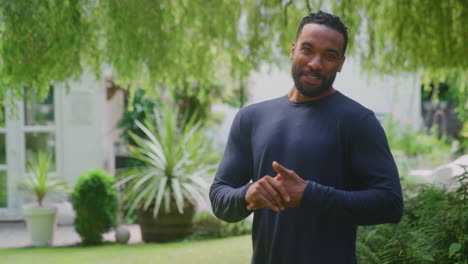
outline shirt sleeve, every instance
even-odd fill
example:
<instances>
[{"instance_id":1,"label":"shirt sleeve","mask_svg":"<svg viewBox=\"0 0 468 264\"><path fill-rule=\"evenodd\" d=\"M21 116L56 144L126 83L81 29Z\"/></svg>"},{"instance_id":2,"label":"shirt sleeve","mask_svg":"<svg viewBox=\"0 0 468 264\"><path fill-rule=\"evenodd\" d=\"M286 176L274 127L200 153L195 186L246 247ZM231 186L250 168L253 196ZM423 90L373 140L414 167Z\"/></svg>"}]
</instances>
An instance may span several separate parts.
<instances>
[{"instance_id":1,"label":"shirt sleeve","mask_svg":"<svg viewBox=\"0 0 468 264\"><path fill-rule=\"evenodd\" d=\"M403 200L398 171L389 148L385 133L372 112L353 125L353 129L349 132L349 161L350 177L357 178L363 187L362 189L350 191L340 190L311 181L307 182L302 201L300 206L337 217L357 225L371 225L392 222L397 222L401 219L403 212Z\"/></svg>"},{"instance_id":2,"label":"shirt sleeve","mask_svg":"<svg viewBox=\"0 0 468 264\"><path fill-rule=\"evenodd\" d=\"M245 197L248 187L251 185L252 173L251 151L247 142L248 137L242 136L243 131L245 134L245 129L241 129L241 112L238 112L234 119L229 135L224 155L216 173L214 181L210 189L210 198L213 212L219 218L228 222L237 222L247 217L251 212L246 209L247 205Z\"/></svg>"}]
</instances>

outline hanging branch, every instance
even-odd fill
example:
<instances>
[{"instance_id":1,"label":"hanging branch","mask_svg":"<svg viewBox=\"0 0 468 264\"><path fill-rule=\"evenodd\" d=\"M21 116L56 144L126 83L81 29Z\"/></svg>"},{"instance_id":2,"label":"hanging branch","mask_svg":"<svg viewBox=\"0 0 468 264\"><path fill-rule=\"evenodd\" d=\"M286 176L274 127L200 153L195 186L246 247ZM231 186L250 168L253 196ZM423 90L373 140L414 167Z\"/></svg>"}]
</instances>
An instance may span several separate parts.
<instances>
[{"instance_id":1,"label":"hanging branch","mask_svg":"<svg viewBox=\"0 0 468 264\"><path fill-rule=\"evenodd\" d=\"M307 8L308 8L308 9L309 14L312 10L310 4L308 0L305 0Z\"/></svg>"}]
</instances>

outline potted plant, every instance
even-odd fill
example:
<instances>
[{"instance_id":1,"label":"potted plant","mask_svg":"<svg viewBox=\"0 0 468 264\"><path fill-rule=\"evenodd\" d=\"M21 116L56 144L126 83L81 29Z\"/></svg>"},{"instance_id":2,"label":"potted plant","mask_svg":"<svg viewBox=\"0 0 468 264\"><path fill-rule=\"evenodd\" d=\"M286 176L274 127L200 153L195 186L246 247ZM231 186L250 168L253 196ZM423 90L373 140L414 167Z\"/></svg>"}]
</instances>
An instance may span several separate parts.
<instances>
[{"instance_id":1,"label":"potted plant","mask_svg":"<svg viewBox=\"0 0 468 264\"><path fill-rule=\"evenodd\" d=\"M130 214L136 209L143 239L147 242L162 242L181 238L191 233L196 202L206 199L209 186L207 178L215 169L216 155L211 149L209 143L200 128L200 123L191 118L181 118L177 110L166 106L155 112L153 123L147 118L143 122L135 121L135 123L144 133L143 138L130 131L129 133L136 146L129 145L129 157L140 161L142 165L137 167L123 169L116 186L123 187L123 202L128 205Z\"/></svg>"},{"instance_id":2,"label":"potted plant","mask_svg":"<svg viewBox=\"0 0 468 264\"><path fill-rule=\"evenodd\" d=\"M51 176L50 172L52 168L52 160L50 155L46 152L38 152L28 163L28 175L20 187L28 191L32 192L37 200L37 204L28 204L23 206L23 211L28 229L31 235L32 245L37 247L48 246L52 245L53 234L55 226L55 217L57 213L57 208L49 205L44 205L44 198L48 193L55 192L67 192L66 183L62 180Z\"/></svg>"}]
</instances>

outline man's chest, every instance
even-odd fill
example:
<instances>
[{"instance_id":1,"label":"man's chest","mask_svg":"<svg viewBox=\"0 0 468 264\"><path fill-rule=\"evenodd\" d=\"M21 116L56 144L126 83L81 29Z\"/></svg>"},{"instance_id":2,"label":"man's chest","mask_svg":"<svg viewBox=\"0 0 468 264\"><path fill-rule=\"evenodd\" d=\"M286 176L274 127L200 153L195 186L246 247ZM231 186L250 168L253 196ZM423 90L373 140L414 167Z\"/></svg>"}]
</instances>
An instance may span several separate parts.
<instances>
[{"instance_id":1,"label":"man's chest","mask_svg":"<svg viewBox=\"0 0 468 264\"><path fill-rule=\"evenodd\" d=\"M322 181L315 176L327 171L338 177L343 168L344 160L344 143L339 121L333 120L326 120L318 118L293 118L279 118L258 123L253 127L251 137L252 155L255 169L258 177L262 177L262 174L274 175L275 173L271 167L271 162L276 161L295 171L305 179ZM332 175L326 181L337 182Z\"/></svg>"}]
</instances>

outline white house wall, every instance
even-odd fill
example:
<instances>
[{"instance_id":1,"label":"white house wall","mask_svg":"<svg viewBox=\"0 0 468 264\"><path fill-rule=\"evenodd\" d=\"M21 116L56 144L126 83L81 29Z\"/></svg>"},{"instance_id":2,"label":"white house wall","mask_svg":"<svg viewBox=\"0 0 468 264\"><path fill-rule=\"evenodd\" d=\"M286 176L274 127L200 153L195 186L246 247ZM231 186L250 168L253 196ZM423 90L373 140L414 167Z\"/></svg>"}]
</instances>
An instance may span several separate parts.
<instances>
[{"instance_id":1,"label":"white house wall","mask_svg":"<svg viewBox=\"0 0 468 264\"><path fill-rule=\"evenodd\" d=\"M345 62L342 72L337 75L335 83L335 87L342 92L372 110L378 114L392 115L393 117L401 122L411 124L414 128L418 128L422 125L420 95L420 82L417 74L400 74L396 76L388 75L382 76L378 76L374 74L366 74L361 71L359 64L352 60Z\"/></svg>"}]
</instances>

